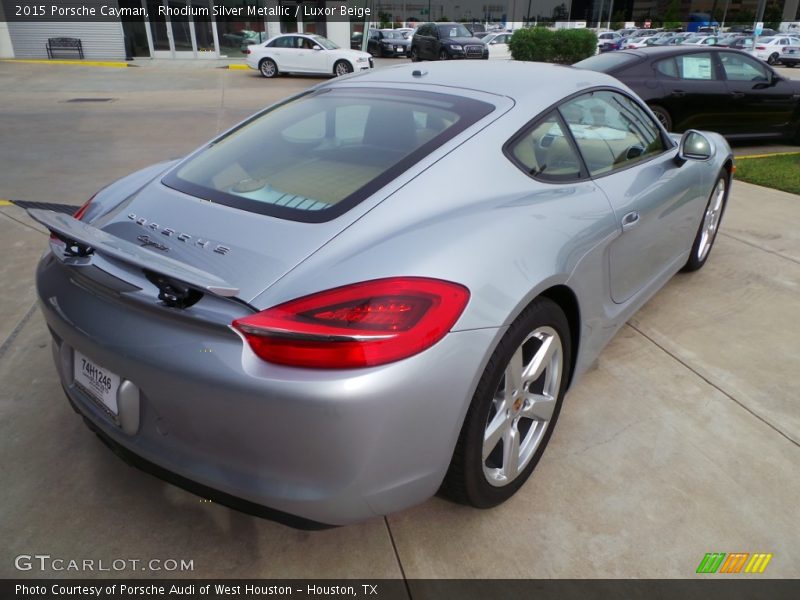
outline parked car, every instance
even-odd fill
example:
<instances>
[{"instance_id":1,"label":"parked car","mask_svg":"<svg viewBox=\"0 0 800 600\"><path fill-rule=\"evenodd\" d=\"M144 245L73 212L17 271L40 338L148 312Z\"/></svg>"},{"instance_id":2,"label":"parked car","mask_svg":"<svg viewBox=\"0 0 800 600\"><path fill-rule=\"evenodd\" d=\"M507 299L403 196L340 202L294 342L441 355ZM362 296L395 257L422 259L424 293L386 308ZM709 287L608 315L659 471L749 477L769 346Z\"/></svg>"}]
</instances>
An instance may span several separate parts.
<instances>
[{"instance_id":1,"label":"parked car","mask_svg":"<svg viewBox=\"0 0 800 600\"><path fill-rule=\"evenodd\" d=\"M367 53L351 49L343 49L323 36L307 34L283 34L275 37L262 44L248 46L246 53L246 63L252 69L258 70L264 77L271 78L283 73L325 74L339 76L358 71L368 70L373 67L372 57Z\"/></svg>"},{"instance_id":2,"label":"parked car","mask_svg":"<svg viewBox=\"0 0 800 600\"><path fill-rule=\"evenodd\" d=\"M667 130L680 132L695 128L716 131L729 138L770 137L783 137L800 140L800 81L787 80L761 61L741 51L713 46L703 47L681 45L618 52L611 55L598 55L576 63L576 67L604 72L612 75L633 89L648 105Z\"/></svg>"},{"instance_id":3,"label":"parked car","mask_svg":"<svg viewBox=\"0 0 800 600\"><path fill-rule=\"evenodd\" d=\"M681 45L692 46L707 46L716 45L718 38L714 35L695 35L683 39L681 42Z\"/></svg>"},{"instance_id":4,"label":"parked car","mask_svg":"<svg viewBox=\"0 0 800 600\"><path fill-rule=\"evenodd\" d=\"M800 37L782 36L762 37L758 38L753 49L755 56L771 65L777 64L780 60L783 48L800 45Z\"/></svg>"},{"instance_id":5,"label":"parked car","mask_svg":"<svg viewBox=\"0 0 800 600\"><path fill-rule=\"evenodd\" d=\"M367 51L373 56L382 57L410 56L410 39L404 38L402 32L386 29L382 30L372 29L369 32Z\"/></svg>"},{"instance_id":6,"label":"parked car","mask_svg":"<svg viewBox=\"0 0 800 600\"><path fill-rule=\"evenodd\" d=\"M737 49L751 53L753 53L754 44L752 36L741 36L738 35L726 38L717 44L719 46Z\"/></svg>"},{"instance_id":7,"label":"parked car","mask_svg":"<svg viewBox=\"0 0 800 600\"><path fill-rule=\"evenodd\" d=\"M508 45L508 43L513 34L509 32L502 32L498 33L489 33L485 36L479 39L488 47L490 59L511 59L512 57Z\"/></svg>"},{"instance_id":8,"label":"parked car","mask_svg":"<svg viewBox=\"0 0 800 600\"><path fill-rule=\"evenodd\" d=\"M56 372L72 406L107 444L139 466L215 501L300 526L341 525L400 510L441 492L463 503L487 509L510 498L531 475L553 432L568 388L586 372L618 329L679 270L697 271L708 260L731 186L732 154L718 134L691 131L682 138L669 135L635 95L611 76L554 65L508 61L462 68L460 64L402 65L326 82L261 112L182 159L146 168L100 191L73 216L38 209L28 213L53 233L36 274L38 301L51 335ZM114 486L107 475L93 485Z\"/></svg>"},{"instance_id":9,"label":"parked car","mask_svg":"<svg viewBox=\"0 0 800 600\"><path fill-rule=\"evenodd\" d=\"M648 40L655 39L653 35L649 36L629 38L626 42L624 46L625 49L633 49L642 48L648 46Z\"/></svg>"},{"instance_id":10,"label":"parked car","mask_svg":"<svg viewBox=\"0 0 800 600\"><path fill-rule=\"evenodd\" d=\"M597 34L597 52L603 52L610 51L619 49L619 41L623 38L618 33L607 31L605 32L601 32Z\"/></svg>"},{"instance_id":11,"label":"parked car","mask_svg":"<svg viewBox=\"0 0 800 600\"><path fill-rule=\"evenodd\" d=\"M463 24L457 23L426 23L419 26L412 39L410 54L412 61L427 60L472 59L489 59L489 47L478 38L473 37Z\"/></svg>"},{"instance_id":12,"label":"parked car","mask_svg":"<svg viewBox=\"0 0 800 600\"><path fill-rule=\"evenodd\" d=\"M781 64L782 64L788 67L793 67L799 63L800 63L800 45L793 45L782 48L782 52L780 60Z\"/></svg>"}]
</instances>

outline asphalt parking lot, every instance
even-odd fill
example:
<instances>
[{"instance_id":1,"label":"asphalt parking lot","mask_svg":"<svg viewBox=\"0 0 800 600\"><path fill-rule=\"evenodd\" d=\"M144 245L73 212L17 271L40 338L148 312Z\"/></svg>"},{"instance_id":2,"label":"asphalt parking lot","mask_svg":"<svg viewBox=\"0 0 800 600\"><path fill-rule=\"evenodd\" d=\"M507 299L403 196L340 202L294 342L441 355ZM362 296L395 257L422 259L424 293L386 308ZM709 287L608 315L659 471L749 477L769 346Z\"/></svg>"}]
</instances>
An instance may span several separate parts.
<instances>
[{"instance_id":1,"label":"asphalt parking lot","mask_svg":"<svg viewBox=\"0 0 800 600\"><path fill-rule=\"evenodd\" d=\"M800 197L736 182L715 250L704 270L676 277L617 334L592 371L570 391L551 443L531 481L510 502L490 511L473 510L435 498L404 512L354 526L310 533L297 531L215 505L126 466L92 435L65 402L51 360L48 332L34 304L33 271L48 237L18 207L0 201L0 429L0 577L164 576L164 572L87 573L15 570L14 558L21 554L46 554L67 559L192 559L194 571L168 573L175 577L456 578L691 578L706 552L768 552L774 555L766 574L774 578L800 578L800 522L797 517L800 416L796 394L800 369ZM153 65L135 70L0 63L0 198L80 205L106 183L146 165L183 154L262 107L320 80L293 76L269 82L252 72ZM775 145L737 147L738 154L774 151ZM800 68L780 71L800 79Z\"/></svg>"}]
</instances>

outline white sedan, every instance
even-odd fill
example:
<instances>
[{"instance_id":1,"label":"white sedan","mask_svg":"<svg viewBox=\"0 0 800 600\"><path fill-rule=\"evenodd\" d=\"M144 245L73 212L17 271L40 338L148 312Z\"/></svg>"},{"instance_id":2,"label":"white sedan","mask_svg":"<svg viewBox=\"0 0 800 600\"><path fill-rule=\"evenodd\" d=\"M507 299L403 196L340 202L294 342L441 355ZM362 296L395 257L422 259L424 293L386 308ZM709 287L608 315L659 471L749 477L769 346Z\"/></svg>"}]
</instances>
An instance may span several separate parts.
<instances>
[{"instance_id":1,"label":"white sedan","mask_svg":"<svg viewBox=\"0 0 800 600\"><path fill-rule=\"evenodd\" d=\"M489 33L480 40L489 47L489 59L510 59L512 58L510 50L508 46L508 42L511 38L513 34L508 32L498 32L494 33Z\"/></svg>"},{"instance_id":2,"label":"white sedan","mask_svg":"<svg viewBox=\"0 0 800 600\"><path fill-rule=\"evenodd\" d=\"M278 35L261 44L249 46L246 51L246 62L250 68L260 71L264 77L271 78L281 73L309 73L339 76L354 72L372 69L373 65L371 56L365 52L342 48L325 37L311 34L293 34Z\"/></svg>"},{"instance_id":3,"label":"white sedan","mask_svg":"<svg viewBox=\"0 0 800 600\"><path fill-rule=\"evenodd\" d=\"M774 36L770 37L764 37L757 40L754 49L754 55L772 65L780 61L781 54L790 47L800 45L800 38L787 36Z\"/></svg>"}]
</instances>

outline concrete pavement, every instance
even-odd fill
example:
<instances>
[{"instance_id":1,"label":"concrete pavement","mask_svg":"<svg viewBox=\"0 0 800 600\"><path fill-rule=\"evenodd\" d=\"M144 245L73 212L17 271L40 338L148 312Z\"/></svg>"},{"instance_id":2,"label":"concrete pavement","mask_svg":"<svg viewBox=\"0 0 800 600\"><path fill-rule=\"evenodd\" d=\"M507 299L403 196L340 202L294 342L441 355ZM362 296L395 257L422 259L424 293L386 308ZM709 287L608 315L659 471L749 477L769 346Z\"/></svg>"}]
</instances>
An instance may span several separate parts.
<instances>
[{"instance_id":1,"label":"concrete pavement","mask_svg":"<svg viewBox=\"0 0 800 600\"><path fill-rule=\"evenodd\" d=\"M435 498L407 511L355 526L312 533L296 531L212 504L125 466L88 431L63 398L50 357L49 334L33 304L33 269L47 238L16 206L0 206L0 238L5 255L0 264L0 535L0 577L104 575L69 572L18 572L14 567L15 555L41 553L69 559L192 559L195 570L168 576L233 577L691 577L706 552L772 552L769 577L800 577L800 531L795 500L800 496L800 410L795 399L800 365L800 322L796 317L800 269L800 207L799 197L736 182L718 240L706 267L696 274L677 276L626 325L600 357L599 364L569 394L551 443L532 479L511 502L490 511L478 511ZM142 69L94 70L0 64L0 198L81 203L105 183L138 167L184 153L264 105L316 82L309 78L285 78L273 83L243 72ZM164 576L164 572L126 570L105 575ZM65 102L86 97L113 99L102 103Z\"/></svg>"}]
</instances>

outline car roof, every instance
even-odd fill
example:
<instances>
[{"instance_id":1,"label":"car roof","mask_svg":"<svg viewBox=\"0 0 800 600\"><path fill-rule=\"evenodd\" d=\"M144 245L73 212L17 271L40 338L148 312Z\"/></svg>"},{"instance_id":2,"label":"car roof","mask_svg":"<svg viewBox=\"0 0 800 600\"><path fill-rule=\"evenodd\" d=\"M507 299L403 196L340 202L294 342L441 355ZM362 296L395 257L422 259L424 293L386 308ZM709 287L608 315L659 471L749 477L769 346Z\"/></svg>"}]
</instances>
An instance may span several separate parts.
<instances>
[{"instance_id":1,"label":"car roof","mask_svg":"<svg viewBox=\"0 0 800 600\"><path fill-rule=\"evenodd\" d=\"M643 58L658 56L663 56L678 55L686 53L705 52L720 52L724 51L729 52L741 52L727 47L712 46L688 46L674 45L672 46L654 46L638 49L629 49L617 51L617 53L632 55Z\"/></svg>"},{"instance_id":2,"label":"car roof","mask_svg":"<svg viewBox=\"0 0 800 600\"><path fill-rule=\"evenodd\" d=\"M349 84L394 84L409 85L421 84L456 89L472 90L489 94L507 96L518 102L525 102L534 114L573 93L592 87L605 86L621 88L618 80L604 73L555 64L521 61L443 61L420 64L411 63L367 71L338 80L333 80L328 84L335 87L338 81ZM549 85L537 85L533 82L547 81ZM413 75L416 71L423 75Z\"/></svg>"}]
</instances>

